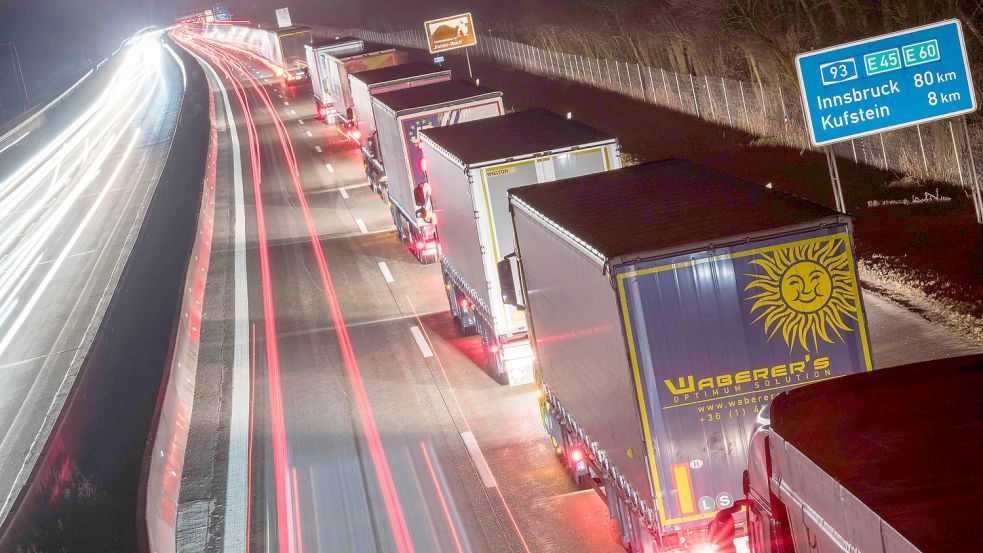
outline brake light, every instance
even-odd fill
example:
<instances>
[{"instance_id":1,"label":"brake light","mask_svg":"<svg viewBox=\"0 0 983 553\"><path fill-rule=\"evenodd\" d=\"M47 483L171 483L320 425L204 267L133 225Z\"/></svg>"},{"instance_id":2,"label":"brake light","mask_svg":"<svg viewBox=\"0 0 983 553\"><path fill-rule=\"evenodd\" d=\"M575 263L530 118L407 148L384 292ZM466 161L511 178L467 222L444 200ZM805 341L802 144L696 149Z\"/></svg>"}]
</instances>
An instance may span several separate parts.
<instances>
[{"instance_id":1,"label":"brake light","mask_svg":"<svg viewBox=\"0 0 983 553\"><path fill-rule=\"evenodd\" d=\"M420 168L423 173L427 173L428 171L428 163L426 159L421 157L420 162Z\"/></svg>"},{"instance_id":2,"label":"brake light","mask_svg":"<svg viewBox=\"0 0 983 553\"><path fill-rule=\"evenodd\" d=\"M422 251L424 249L425 245L426 244L422 241L418 241L416 244L417 249Z\"/></svg>"},{"instance_id":3,"label":"brake light","mask_svg":"<svg viewBox=\"0 0 983 553\"><path fill-rule=\"evenodd\" d=\"M498 354L500 350L500 348L497 344L491 346L490 349L493 354Z\"/></svg>"},{"instance_id":4,"label":"brake light","mask_svg":"<svg viewBox=\"0 0 983 553\"><path fill-rule=\"evenodd\" d=\"M351 134L351 136L356 142L360 142L361 138L361 132L358 130L353 130Z\"/></svg>"},{"instance_id":5,"label":"brake light","mask_svg":"<svg viewBox=\"0 0 983 553\"><path fill-rule=\"evenodd\" d=\"M463 297L460 301L460 305L462 309L469 309L470 307L470 303L468 299Z\"/></svg>"},{"instance_id":6,"label":"brake light","mask_svg":"<svg viewBox=\"0 0 983 553\"><path fill-rule=\"evenodd\" d=\"M579 449L573 449L571 453L571 459L576 463L580 463L583 459L583 452Z\"/></svg>"}]
</instances>

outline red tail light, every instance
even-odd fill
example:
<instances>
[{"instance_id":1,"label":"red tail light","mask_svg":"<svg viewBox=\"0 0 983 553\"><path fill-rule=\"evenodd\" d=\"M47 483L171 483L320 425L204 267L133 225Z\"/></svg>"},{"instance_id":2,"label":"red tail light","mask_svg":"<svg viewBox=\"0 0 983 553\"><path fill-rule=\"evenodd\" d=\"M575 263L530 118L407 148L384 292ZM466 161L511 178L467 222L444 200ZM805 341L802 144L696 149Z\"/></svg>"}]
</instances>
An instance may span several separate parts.
<instances>
[{"instance_id":1,"label":"red tail light","mask_svg":"<svg viewBox=\"0 0 983 553\"><path fill-rule=\"evenodd\" d=\"M493 354L498 354L500 350L500 347L496 344L497 345L492 345L490 349Z\"/></svg>"},{"instance_id":2,"label":"red tail light","mask_svg":"<svg viewBox=\"0 0 983 553\"><path fill-rule=\"evenodd\" d=\"M463 297L460 301L460 305L462 309L469 309L470 307L470 303L468 299Z\"/></svg>"},{"instance_id":3,"label":"red tail light","mask_svg":"<svg viewBox=\"0 0 983 553\"><path fill-rule=\"evenodd\" d=\"M423 250L425 246L425 242L421 241L418 241L416 244L417 249L422 251Z\"/></svg>"},{"instance_id":4,"label":"red tail light","mask_svg":"<svg viewBox=\"0 0 983 553\"><path fill-rule=\"evenodd\" d=\"M420 162L420 168L422 172L427 173L428 171L428 163L426 159L421 157Z\"/></svg>"},{"instance_id":5,"label":"red tail light","mask_svg":"<svg viewBox=\"0 0 983 553\"><path fill-rule=\"evenodd\" d=\"M571 459L576 463L580 463L583 459L583 452L579 449L573 449L571 453Z\"/></svg>"}]
</instances>

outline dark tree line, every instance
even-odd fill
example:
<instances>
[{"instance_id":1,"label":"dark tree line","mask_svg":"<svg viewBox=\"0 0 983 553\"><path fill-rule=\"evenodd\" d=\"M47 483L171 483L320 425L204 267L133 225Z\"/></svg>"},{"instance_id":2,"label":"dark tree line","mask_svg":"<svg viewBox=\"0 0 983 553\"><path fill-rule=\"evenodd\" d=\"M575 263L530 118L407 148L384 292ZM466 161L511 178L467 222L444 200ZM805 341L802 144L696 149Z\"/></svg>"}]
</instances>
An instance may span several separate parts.
<instances>
[{"instance_id":1,"label":"dark tree line","mask_svg":"<svg viewBox=\"0 0 983 553\"><path fill-rule=\"evenodd\" d=\"M680 73L700 74L788 84L795 83L794 56L805 51L950 18L961 19L977 83L983 80L983 0L891 0L876 2L857 0L675 0L650 1L610 0L576 0L560 3L538 0L520 0L514 10L480 10L481 29L491 27L495 34L567 52L621 60L670 69Z\"/></svg>"}]
</instances>

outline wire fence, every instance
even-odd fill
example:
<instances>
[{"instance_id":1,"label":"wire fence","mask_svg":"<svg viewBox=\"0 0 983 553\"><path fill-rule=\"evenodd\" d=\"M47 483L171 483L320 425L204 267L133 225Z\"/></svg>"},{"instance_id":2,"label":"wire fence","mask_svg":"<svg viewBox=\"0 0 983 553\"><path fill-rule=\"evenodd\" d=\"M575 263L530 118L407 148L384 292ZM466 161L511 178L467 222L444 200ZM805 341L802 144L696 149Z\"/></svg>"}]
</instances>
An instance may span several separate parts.
<instances>
[{"instance_id":1,"label":"wire fence","mask_svg":"<svg viewBox=\"0 0 983 553\"><path fill-rule=\"evenodd\" d=\"M611 91L646 102L688 113L709 121L742 129L763 139L802 149L814 149L809 141L798 91L790 91L778 86L717 77L680 74L661 68L620 61L560 52L502 38L479 33L476 47L470 48L470 55L539 75L572 81ZM973 179L970 170L970 159L975 159L977 171L983 155L983 140L976 125L964 127L963 120L948 119L855 139L835 144L832 148L838 157L920 178L954 183L970 190ZM351 35L370 42L426 50L427 42L422 28L384 33L354 28L345 29L312 25L315 36L322 38ZM462 49L444 54L464 56ZM976 205L978 213L983 213L983 205Z\"/></svg>"}]
</instances>

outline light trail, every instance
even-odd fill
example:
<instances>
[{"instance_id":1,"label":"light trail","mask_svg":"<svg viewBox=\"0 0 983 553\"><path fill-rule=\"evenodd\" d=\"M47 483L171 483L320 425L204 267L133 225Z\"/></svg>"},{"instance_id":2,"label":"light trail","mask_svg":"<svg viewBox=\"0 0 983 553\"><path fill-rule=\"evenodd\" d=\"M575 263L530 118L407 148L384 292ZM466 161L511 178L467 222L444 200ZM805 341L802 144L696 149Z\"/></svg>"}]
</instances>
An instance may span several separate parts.
<instances>
[{"instance_id":1,"label":"light trail","mask_svg":"<svg viewBox=\"0 0 983 553\"><path fill-rule=\"evenodd\" d=\"M231 67L250 83L255 95L261 100L269 114L276 130L302 215L308 231L328 309L334 322L343 362L353 391L356 407L382 494L397 550L401 553L414 553L414 548L379 431L333 283L328 266L302 185L292 144L286 129L266 89L239 60L208 46L198 37L185 36L180 38L208 53L215 62ZM279 385L279 364L269 366L271 395L270 402L274 457L274 478L276 482L278 522L281 551L296 552L292 508L286 460L286 444L279 442L284 439L282 392ZM261 267L264 265L265 221L257 221L264 235L260 240ZM271 342L275 345L275 321L272 333L268 333L268 358ZM258 215L260 220L261 189L255 191ZM271 324L271 313L266 313L268 328ZM264 306L267 288L264 284Z\"/></svg>"},{"instance_id":2,"label":"light trail","mask_svg":"<svg viewBox=\"0 0 983 553\"><path fill-rule=\"evenodd\" d=\"M157 109L169 100L170 94L164 86L163 52L157 36L146 36L136 41L124 54L105 89L51 140L0 183L0 304L7 309L0 324L0 364L22 361L16 347L26 342L25 331L50 310L40 308L54 301L49 290L56 279L81 275L66 272L66 261L83 254L72 250L93 232L91 228L104 214L106 200L129 172L139 145L150 135L141 126L142 121L157 116ZM47 421L57 414L55 407L71 374L67 372L53 397L42 398L50 403L30 446L30 451L43 442ZM24 456L13 482L20 482L35 457L30 454ZM11 486L0 507L0 516L7 512L19 488ZM10 427L14 428L29 410L26 400L13 415ZM0 441L0 451L21 436L8 430Z\"/></svg>"}]
</instances>

